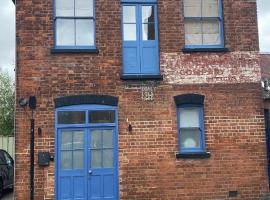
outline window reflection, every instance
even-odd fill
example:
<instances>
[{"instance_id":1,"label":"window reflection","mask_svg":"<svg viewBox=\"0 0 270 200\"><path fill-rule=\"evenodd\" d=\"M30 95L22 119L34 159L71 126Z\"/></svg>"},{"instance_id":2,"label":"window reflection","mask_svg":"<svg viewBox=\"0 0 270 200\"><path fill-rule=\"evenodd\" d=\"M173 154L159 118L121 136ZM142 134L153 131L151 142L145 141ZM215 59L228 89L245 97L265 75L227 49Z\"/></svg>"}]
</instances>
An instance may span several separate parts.
<instances>
[{"instance_id":1,"label":"window reflection","mask_svg":"<svg viewBox=\"0 0 270 200\"><path fill-rule=\"evenodd\" d=\"M142 6L142 30L143 40L155 40L155 25L154 6Z\"/></svg>"},{"instance_id":2,"label":"window reflection","mask_svg":"<svg viewBox=\"0 0 270 200\"><path fill-rule=\"evenodd\" d=\"M124 28L123 26L124 32L124 40L127 41L135 41L136 39L136 24L124 24Z\"/></svg>"},{"instance_id":3,"label":"window reflection","mask_svg":"<svg viewBox=\"0 0 270 200\"><path fill-rule=\"evenodd\" d=\"M155 40L155 28L153 23L148 23L150 24L142 24L142 30L143 36L143 40Z\"/></svg>"},{"instance_id":4,"label":"window reflection","mask_svg":"<svg viewBox=\"0 0 270 200\"><path fill-rule=\"evenodd\" d=\"M142 9L142 23L154 23L154 6L143 6Z\"/></svg>"},{"instance_id":5,"label":"window reflection","mask_svg":"<svg viewBox=\"0 0 270 200\"><path fill-rule=\"evenodd\" d=\"M81 124L85 123L85 112L83 111L61 111L59 112L58 113L58 124Z\"/></svg>"},{"instance_id":6,"label":"window reflection","mask_svg":"<svg viewBox=\"0 0 270 200\"><path fill-rule=\"evenodd\" d=\"M123 39L126 41L135 41L137 38L136 31L136 7L134 6L123 6Z\"/></svg>"},{"instance_id":7,"label":"window reflection","mask_svg":"<svg viewBox=\"0 0 270 200\"><path fill-rule=\"evenodd\" d=\"M61 169L82 169L84 165L84 132L80 130L74 131L66 130L62 130L61 133L61 150L60 148L61 154L60 156L61 160Z\"/></svg>"},{"instance_id":8,"label":"window reflection","mask_svg":"<svg viewBox=\"0 0 270 200\"><path fill-rule=\"evenodd\" d=\"M123 22L126 23L136 23L136 7L134 6L123 6Z\"/></svg>"},{"instance_id":9,"label":"window reflection","mask_svg":"<svg viewBox=\"0 0 270 200\"><path fill-rule=\"evenodd\" d=\"M83 19L79 19L81 20L76 20L76 45L83 46L83 45L87 45L91 46L94 45L94 22L93 20Z\"/></svg>"},{"instance_id":10,"label":"window reflection","mask_svg":"<svg viewBox=\"0 0 270 200\"><path fill-rule=\"evenodd\" d=\"M114 150L113 143L113 130L111 129L95 129L97 130L92 130L90 131L91 139L90 137L91 143L90 149L91 155L91 162L90 164L91 168L112 168L113 166L113 148Z\"/></svg>"},{"instance_id":11,"label":"window reflection","mask_svg":"<svg viewBox=\"0 0 270 200\"><path fill-rule=\"evenodd\" d=\"M115 111L112 111L108 110L106 111L90 111L89 114L89 122L92 123L114 123L115 119Z\"/></svg>"}]
</instances>

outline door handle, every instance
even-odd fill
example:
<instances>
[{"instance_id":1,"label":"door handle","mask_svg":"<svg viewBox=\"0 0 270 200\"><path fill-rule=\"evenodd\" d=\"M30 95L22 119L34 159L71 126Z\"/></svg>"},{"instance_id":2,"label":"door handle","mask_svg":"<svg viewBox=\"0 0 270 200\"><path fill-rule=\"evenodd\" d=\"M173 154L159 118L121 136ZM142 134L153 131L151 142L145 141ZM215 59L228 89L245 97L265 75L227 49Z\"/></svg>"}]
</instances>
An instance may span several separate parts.
<instances>
[{"instance_id":1,"label":"door handle","mask_svg":"<svg viewBox=\"0 0 270 200\"><path fill-rule=\"evenodd\" d=\"M88 172L90 176L92 174L92 170L90 170Z\"/></svg>"}]
</instances>

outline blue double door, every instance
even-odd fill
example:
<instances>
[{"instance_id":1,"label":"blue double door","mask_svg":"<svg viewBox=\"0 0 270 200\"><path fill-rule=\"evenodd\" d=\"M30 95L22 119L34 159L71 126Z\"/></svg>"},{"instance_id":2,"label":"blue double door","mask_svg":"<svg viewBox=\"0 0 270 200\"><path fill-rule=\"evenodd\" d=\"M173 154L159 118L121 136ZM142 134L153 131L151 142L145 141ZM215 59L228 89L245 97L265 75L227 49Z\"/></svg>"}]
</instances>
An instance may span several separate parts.
<instances>
[{"instance_id":1,"label":"blue double door","mask_svg":"<svg viewBox=\"0 0 270 200\"><path fill-rule=\"evenodd\" d=\"M118 199L117 162L117 148L116 131L114 127L95 127L91 128L61 128L57 130L57 175L57 199L62 200L114 200Z\"/></svg>"}]
</instances>

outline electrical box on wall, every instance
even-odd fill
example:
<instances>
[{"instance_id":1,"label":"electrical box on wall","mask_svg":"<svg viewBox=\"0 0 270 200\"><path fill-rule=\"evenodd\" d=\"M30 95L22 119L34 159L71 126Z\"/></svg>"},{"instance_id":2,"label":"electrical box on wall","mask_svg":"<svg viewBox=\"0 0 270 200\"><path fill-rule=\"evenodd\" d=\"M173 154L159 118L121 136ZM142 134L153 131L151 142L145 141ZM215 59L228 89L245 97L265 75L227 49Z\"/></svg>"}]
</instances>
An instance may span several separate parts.
<instances>
[{"instance_id":1,"label":"electrical box on wall","mask_svg":"<svg viewBox=\"0 0 270 200\"><path fill-rule=\"evenodd\" d=\"M51 157L49 152L38 152L38 165L41 166L49 166L50 161L50 157Z\"/></svg>"}]
</instances>

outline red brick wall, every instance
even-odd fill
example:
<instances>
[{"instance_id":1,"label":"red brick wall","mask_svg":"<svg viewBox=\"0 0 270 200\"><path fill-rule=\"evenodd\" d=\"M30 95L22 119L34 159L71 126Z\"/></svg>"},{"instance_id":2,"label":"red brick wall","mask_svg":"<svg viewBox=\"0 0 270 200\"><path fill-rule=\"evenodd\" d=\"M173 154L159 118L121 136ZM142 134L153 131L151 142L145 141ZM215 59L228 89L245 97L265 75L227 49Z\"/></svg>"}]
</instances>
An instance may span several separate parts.
<instances>
[{"instance_id":1,"label":"red brick wall","mask_svg":"<svg viewBox=\"0 0 270 200\"><path fill-rule=\"evenodd\" d=\"M51 54L50 50L53 46L53 31L52 0L25 0L17 2L17 98L36 95L38 102L35 116L37 128L42 128L42 136L36 135L36 156L38 151L47 151L54 152L54 97L81 94L107 94L119 97L119 178L120 198L126 200L175 199L228 199L228 191L238 190L239 194L237 199L259 199L268 193L266 154L261 96L259 83L260 77L257 31L256 6L254 2L243 0L224 0L225 43L231 52L225 53L207 53L185 54L179 53L184 45L182 1L170 0L158 0L161 71L164 76L164 81L120 81L122 67L121 58L120 1L96 0L96 37L99 54ZM172 96L193 92L205 95L206 149L211 152L211 158L203 160L199 159L176 159L175 154L178 150L176 108ZM21 108L17 107L16 120L16 196L18 200L29 200L29 121L26 114ZM54 199L54 165L52 161L50 167L41 168L36 165L35 189L35 200ZM147 102L143 95L143 87L155 96L153 100ZM133 126L133 133L127 133L127 117ZM193 74L188 74L191 69ZM187 73L182 74L181 70Z\"/></svg>"}]
</instances>

